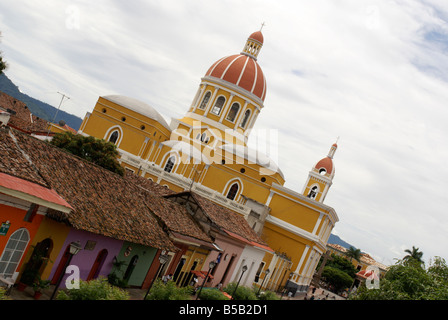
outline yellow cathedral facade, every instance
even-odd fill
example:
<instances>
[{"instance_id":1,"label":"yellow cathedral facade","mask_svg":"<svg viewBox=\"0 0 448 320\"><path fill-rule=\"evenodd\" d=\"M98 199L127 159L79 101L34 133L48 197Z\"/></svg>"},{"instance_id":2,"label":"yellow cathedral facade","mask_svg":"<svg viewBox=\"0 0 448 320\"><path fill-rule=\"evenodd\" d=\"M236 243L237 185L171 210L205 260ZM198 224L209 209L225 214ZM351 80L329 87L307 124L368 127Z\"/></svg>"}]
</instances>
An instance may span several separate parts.
<instances>
[{"instance_id":1,"label":"yellow cathedral facade","mask_svg":"<svg viewBox=\"0 0 448 320\"><path fill-rule=\"evenodd\" d=\"M173 119L169 125L157 110L145 103L122 95L100 96L92 112L87 113L77 133L106 140L116 144L120 157L119 161L124 168L177 192L192 191L244 216L248 223L276 253L266 253L259 266L257 274L264 278L264 288L274 290L285 285L292 291L305 291L309 287L319 259L326 251L327 240L338 219L335 210L323 203L336 171L332 160L338 146L333 143L327 156L313 166L301 192L284 187L285 177L276 164L267 156L247 146L248 138L264 105L267 89L266 79L257 60L264 41L261 30L249 35L241 53L223 57L211 65L201 80L192 102L184 116L179 119Z\"/></svg>"}]
</instances>

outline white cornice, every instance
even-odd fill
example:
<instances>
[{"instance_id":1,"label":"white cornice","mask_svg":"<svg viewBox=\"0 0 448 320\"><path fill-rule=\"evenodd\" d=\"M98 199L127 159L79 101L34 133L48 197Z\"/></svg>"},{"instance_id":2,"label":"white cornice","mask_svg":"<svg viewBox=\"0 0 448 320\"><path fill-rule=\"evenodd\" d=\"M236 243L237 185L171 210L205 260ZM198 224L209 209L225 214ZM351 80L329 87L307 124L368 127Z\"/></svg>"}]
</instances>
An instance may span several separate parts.
<instances>
[{"instance_id":1,"label":"white cornice","mask_svg":"<svg viewBox=\"0 0 448 320\"><path fill-rule=\"evenodd\" d=\"M207 83L214 86L217 84L220 86L224 87L228 90L232 92L237 96L243 99L248 100L255 106L256 106L258 110L261 110L264 106L263 100L254 94L249 91L229 82L215 77L210 76L206 76L201 79L202 83Z\"/></svg>"},{"instance_id":2,"label":"white cornice","mask_svg":"<svg viewBox=\"0 0 448 320\"><path fill-rule=\"evenodd\" d=\"M309 232L282 220L273 216L269 214L266 219L266 221L275 225L283 229L296 235L306 239L315 243L315 245L322 249L320 250L325 250L325 245L322 240L317 236Z\"/></svg>"}]
</instances>

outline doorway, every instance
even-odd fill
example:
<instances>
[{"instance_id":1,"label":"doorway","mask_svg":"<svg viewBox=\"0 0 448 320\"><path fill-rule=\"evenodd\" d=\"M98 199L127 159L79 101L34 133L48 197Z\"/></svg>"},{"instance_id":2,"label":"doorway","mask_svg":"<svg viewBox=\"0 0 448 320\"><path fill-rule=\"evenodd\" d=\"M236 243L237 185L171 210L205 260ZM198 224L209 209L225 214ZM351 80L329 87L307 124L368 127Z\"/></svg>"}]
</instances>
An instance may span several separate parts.
<instances>
[{"instance_id":1,"label":"doorway","mask_svg":"<svg viewBox=\"0 0 448 320\"><path fill-rule=\"evenodd\" d=\"M132 273L133 272L138 261L138 255L134 255L131 259L129 264L125 272L123 280L129 281L130 277L131 277Z\"/></svg>"},{"instance_id":2,"label":"doorway","mask_svg":"<svg viewBox=\"0 0 448 320\"><path fill-rule=\"evenodd\" d=\"M94 262L92 267L86 280L88 281L97 278L102 267L107 256L108 252L105 248L98 253L98 254Z\"/></svg>"}]
</instances>

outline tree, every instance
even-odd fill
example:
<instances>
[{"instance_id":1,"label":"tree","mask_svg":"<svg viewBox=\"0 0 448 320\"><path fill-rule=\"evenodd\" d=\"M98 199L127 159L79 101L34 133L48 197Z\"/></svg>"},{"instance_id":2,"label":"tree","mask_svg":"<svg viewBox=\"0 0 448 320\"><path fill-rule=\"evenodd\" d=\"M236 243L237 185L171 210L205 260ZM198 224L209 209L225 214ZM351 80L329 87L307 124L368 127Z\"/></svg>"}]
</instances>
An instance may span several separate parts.
<instances>
[{"instance_id":1,"label":"tree","mask_svg":"<svg viewBox=\"0 0 448 320\"><path fill-rule=\"evenodd\" d=\"M119 155L115 145L102 139L97 139L91 136L85 137L81 135L75 135L70 132L63 132L55 135L50 143L73 154L96 164L104 168L121 175L122 177L124 174L124 170L118 162L117 157Z\"/></svg>"},{"instance_id":2,"label":"tree","mask_svg":"<svg viewBox=\"0 0 448 320\"><path fill-rule=\"evenodd\" d=\"M336 268L328 266L326 266L322 272L322 276L325 280L325 282L333 286L336 293L346 288L350 287L354 280L352 277L351 277L345 272Z\"/></svg>"},{"instance_id":3,"label":"tree","mask_svg":"<svg viewBox=\"0 0 448 320\"><path fill-rule=\"evenodd\" d=\"M2 52L0 50L0 75L4 73L2 72L7 69L8 65L7 65L6 61L4 61L2 56ZM1 36L1 31L0 33L0 38Z\"/></svg>"},{"instance_id":4,"label":"tree","mask_svg":"<svg viewBox=\"0 0 448 320\"><path fill-rule=\"evenodd\" d=\"M342 257L333 253L331 256L331 260L327 261L326 266L335 268L340 270L348 274L351 278L355 278L355 275L358 271L350 261L344 257Z\"/></svg>"},{"instance_id":5,"label":"tree","mask_svg":"<svg viewBox=\"0 0 448 320\"><path fill-rule=\"evenodd\" d=\"M364 285L360 286L356 293L349 298L353 300L448 300L448 267L444 259L436 257L426 271L422 266L411 259L411 263L405 260L400 260L394 265L389 268L383 279L380 280L380 285L379 289L369 289Z\"/></svg>"},{"instance_id":6,"label":"tree","mask_svg":"<svg viewBox=\"0 0 448 320\"><path fill-rule=\"evenodd\" d=\"M424 263L423 259L422 261L423 252L419 251L419 248L415 248L413 245L412 250L406 249L407 250L403 250L407 253L409 253L402 259L406 262L414 262L422 266Z\"/></svg>"},{"instance_id":7,"label":"tree","mask_svg":"<svg viewBox=\"0 0 448 320\"><path fill-rule=\"evenodd\" d=\"M351 246L349 249L347 249L346 255L349 257L351 262L354 260L352 259L358 260L356 261L360 262L361 256L361 250L359 249L357 249Z\"/></svg>"}]
</instances>

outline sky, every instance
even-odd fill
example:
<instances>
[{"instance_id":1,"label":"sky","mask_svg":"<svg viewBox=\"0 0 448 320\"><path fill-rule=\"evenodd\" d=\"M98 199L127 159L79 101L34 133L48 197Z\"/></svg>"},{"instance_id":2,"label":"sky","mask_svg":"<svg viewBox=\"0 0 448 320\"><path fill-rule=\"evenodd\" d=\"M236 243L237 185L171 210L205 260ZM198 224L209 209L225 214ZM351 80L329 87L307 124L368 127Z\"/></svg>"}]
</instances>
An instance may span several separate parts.
<instances>
[{"instance_id":1,"label":"sky","mask_svg":"<svg viewBox=\"0 0 448 320\"><path fill-rule=\"evenodd\" d=\"M70 99L63 99L61 109L82 118L93 108L100 95L121 94L146 102L167 118L180 118L186 113L197 91L201 78L213 63L224 56L240 53L249 35L263 26L264 44L257 59L267 80L267 94L262 111L254 127L257 132L272 132L270 143L276 145L275 159L285 176L285 186L300 193L313 165L326 156L332 144L338 142L334 163L337 172L324 203L334 208L339 218L333 233L385 264L393 264L405 255L404 250L418 247L427 263L437 255L448 260L448 125L448 2L443 0L367 1L362 0L316 1L292 0L231 0L63 1L1 0L0 7L1 52L9 64L6 74L24 93L57 107L64 92Z\"/></svg>"}]
</instances>

